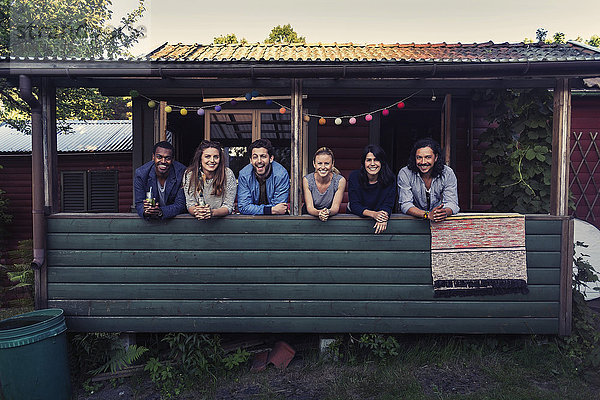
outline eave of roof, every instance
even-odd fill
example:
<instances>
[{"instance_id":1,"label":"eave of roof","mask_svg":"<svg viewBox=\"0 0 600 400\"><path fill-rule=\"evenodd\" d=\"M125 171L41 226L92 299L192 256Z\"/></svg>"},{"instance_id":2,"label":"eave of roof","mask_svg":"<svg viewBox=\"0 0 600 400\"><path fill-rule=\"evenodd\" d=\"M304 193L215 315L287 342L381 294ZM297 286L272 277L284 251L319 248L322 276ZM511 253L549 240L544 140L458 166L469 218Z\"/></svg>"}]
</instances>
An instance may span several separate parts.
<instances>
[{"instance_id":1,"label":"eave of roof","mask_svg":"<svg viewBox=\"0 0 600 400\"><path fill-rule=\"evenodd\" d=\"M104 77L108 76L137 78L154 77L233 77L346 78L410 78L447 77L460 78L504 76L508 77L543 76L585 77L597 75L600 68L600 49L574 42L562 45L510 43L496 44L489 42L477 44L430 44L356 45L352 44L314 45L297 44L287 45L260 44L244 45L171 45L166 43L143 58L113 60L93 59L23 58L0 58L0 75L16 75L78 77Z\"/></svg>"}]
</instances>

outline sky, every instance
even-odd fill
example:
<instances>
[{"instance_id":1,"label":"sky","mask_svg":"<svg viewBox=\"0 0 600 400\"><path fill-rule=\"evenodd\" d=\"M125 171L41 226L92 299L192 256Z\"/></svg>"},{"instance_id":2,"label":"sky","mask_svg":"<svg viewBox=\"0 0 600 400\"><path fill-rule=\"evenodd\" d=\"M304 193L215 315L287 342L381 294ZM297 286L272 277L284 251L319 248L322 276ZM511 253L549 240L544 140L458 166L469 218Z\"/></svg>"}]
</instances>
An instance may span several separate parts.
<instances>
[{"instance_id":1,"label":"sky","mask_svg":"<svg viewBox=\"0 0 600 400\"><path fill-rule=\"evenodd\" d=\"M537 28L544 27L550 37L556 32L564 32L567 39L575 39L579 36L587 40L593 35L600 35L600 0L581 0L575 3L551 0L506 0L502 1L474 0L395 0L375 0L367 1L349 0L255 1L249 0L204 1L184 0L146 0L146 12L141 24L146 27L147 35L132 51L136 55L145 54L164 43L210 44L216 36L232 33L251 42L263 41L273 27L290 23L298 35L305 36L307 43L428 43L467 43L492 41L497 43L522 41L526 38L534 39ZM114 19L118 19L126 12L135 8L138 0L113 0Z\"/></svg>"}]
</instances>

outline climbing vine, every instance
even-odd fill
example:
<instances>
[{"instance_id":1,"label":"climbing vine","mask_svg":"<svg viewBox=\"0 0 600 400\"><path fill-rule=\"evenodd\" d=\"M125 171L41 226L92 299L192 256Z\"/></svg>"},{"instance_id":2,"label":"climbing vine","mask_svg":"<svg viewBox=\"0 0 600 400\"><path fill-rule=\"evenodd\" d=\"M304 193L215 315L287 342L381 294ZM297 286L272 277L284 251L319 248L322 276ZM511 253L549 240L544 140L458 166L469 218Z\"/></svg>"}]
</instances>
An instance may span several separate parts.
<instances>
[{"instance_id":1,"label":"climbing vine","mask_svg":"<svg viewBox=\"0 0 600 400\"><path fill-rule=\"evenodd\" d=\"M492 103L491 110L487 118L490 124L489 128L481 134L479 150L481 155L482 170L475 180L479 184L480 202L492 205L489 211L531 213L549 213L550 196L553 100L552 96L546 89L530 89L528 90L489 90L475 94L475 101L488 101Z\"/></svg>"}]
</instances>

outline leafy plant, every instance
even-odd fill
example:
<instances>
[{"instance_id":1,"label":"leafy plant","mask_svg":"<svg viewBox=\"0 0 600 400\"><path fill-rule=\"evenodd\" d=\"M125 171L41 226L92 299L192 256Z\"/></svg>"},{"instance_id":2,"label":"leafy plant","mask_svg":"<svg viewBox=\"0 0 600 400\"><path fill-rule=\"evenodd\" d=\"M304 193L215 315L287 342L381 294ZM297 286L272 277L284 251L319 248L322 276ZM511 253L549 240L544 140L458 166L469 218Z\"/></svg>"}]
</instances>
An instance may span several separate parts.
<instances>
[{"instance_id":1,"label":"leafy plant","mask_svg":"<svg viewBox=\"0 0 600 400\"><path fill-rule=\"evenodd\" d=\"M378 359L383 360L398 356L400 347L399 344L393 336L386 336L379 334L364 334L359 337L358 344L361 349L366 349L371 354L377 357Z\"/></svg>"},{"instance_id":2,"label":"leafy plant","mask_svg":"<svg viewBox=\"0 0 600 400\"><path fill-rule=\"evenodd\" d=\"M162 361L155 357L149 359L144 369L149 372L153 382L159 386L163 397L170 398L178 396L185 387L199 380L210 376L215 383L217 377L235 369L249 361L250 353L242 349L237 349L234 353L226 354L221 344L220 336L195 333L169 333L161 340L169 345L168 359Z\"/></svg>"},{"instance_id":3,"label":"leafy plant","mask_svg":"<svg viewBox=\"0 0 600 400\"><path fill-rule=\"evenodd\" d=\"M159 387L162 397L168 399L178 397L185 387L183 374L176 372L173 366L160 362L158 358L152 357L147 362L144 368L144 370L148 372L153 383L154 383Z\"/></svg>"},{"instance_id":4,"label":"leafy plant","mask_svg":"<svg viewBox=\"0 0 600 400\"><path fill-rule=\"evenodd\" d=\"M597 369L600 365L600 332L598 328L600 325L600 316L589 307L585 300L583 289L589 287L589 284L598 282L599 278L596 271L587 259L589 256L585 254L575 252L573 278L572 282L573 310L573 331L571 336L564 338L563 345L567 353L575 362L579 368L584 369L587 367ZM586 248L589 246L581 242L575 242L575 248ZM598 287L594 287L593 290L598 290Z\"/></svg>"},{"instance_id":5,"label":"leafy plant","mask_svg":"<svg viewBox=\"0 0 600 400\"><path fill-rule=\"evenodd\" d=\"M16 249L9 252L9 258L15 263L3 267L3 269L9 279L18 284L11 286L3 290L14 290L23 287L27 289L29 296L23 300L27 303L33 305L34 293L34 273L30 263L33 257L32 240L27 240L19 241Z\"/></svg>"},{"instance_id":6,"label":"leafy plant","mask_svg":"<svg viewBox=\"0 0 600 400\"><path fill-rule=\"evenodd\" d=\"M522 213L545 213L549 211L550 200L552 125L553 100L550 93L542 88L528 90L510 90L496 91L490 90L476 95L476 100L487 100L492 102L492 110L488 116L490 127L480 135L482 170L476 179L480 187L480 201L491 205L490 211L514 211Z\"/></svg>"},{"instance_id":7,"label":"leafy plant","mask_svg":"<svg viewBox=\"0 0 600 400\"><path fill-rule=\"evenodd\" d=\"M6 236L7 232L7 225L12 222L12 215L8 211L9 199L5 197L5 191L0 188L0 251L4 251L4 240ZM0 164L0 169L4 168Z\"/></svg>"},{"instance_id":8,"label":"leafy plant","mask_svg":"<svg viewBox=\"0 0 600 400\"><path fill-rule=\"evenodd\" d=\"M148 351L147 347L131 345L126 348L119 338L119 334L115 333L87 333L85 334L75 334L70 339L70 362L72 371L77 371L81 374L84 381L95 375L109 371L114 372L125 367L130 365L141 358L142 355Z\"/></svg>"},{"instance_id":9,"label":"leafy plant","mask_svg":"<svg viewBox=\"0 0 600 400\"><path fill-rule=\"evenodd\" d=\"M112 350L110 356L103 365L89 372L92 375L97 375L108 371L115 372L129 366L141 358L142 355L148 351L148 348L142 346L130 345L126 347L122 347L122 345L115 345Z\"/></svg>"}]
</instances>

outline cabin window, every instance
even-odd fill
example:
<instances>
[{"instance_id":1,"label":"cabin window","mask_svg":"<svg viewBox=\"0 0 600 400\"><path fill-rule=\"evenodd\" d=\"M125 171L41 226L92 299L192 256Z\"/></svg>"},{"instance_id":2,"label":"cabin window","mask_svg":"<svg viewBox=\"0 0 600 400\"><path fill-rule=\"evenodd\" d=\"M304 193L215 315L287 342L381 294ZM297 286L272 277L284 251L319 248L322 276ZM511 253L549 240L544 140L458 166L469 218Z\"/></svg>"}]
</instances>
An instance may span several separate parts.
<instances>
[{"instance_id":1,"label":"cabin window","mask_svg":"<svg viewBox=\"0 0 600 400\"><path fill-rule=\"evenodd\" d=\"M118 171L112 170L110 171L63 171L61 174L61 200L63 212L118 212Z\"/></svg>"},{"instance_id":2,"label":"cabin window","mask_svg":"<svg viewBox=\"0 0 600 400\"><path fill-rule=\"evenodd\" d=\"M247 147L255 140L261 138L268 138L274 146L274 159L280 163L290 172L291 155L291 117L289 113L280 114L278 110L250 110L225 110L218 112L207 109L205 117L205 139L218 141L224 146L228 164L237 177L242 168L248 164Z\"/></svg>"}]
</instances>

